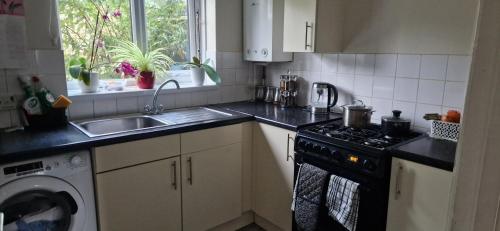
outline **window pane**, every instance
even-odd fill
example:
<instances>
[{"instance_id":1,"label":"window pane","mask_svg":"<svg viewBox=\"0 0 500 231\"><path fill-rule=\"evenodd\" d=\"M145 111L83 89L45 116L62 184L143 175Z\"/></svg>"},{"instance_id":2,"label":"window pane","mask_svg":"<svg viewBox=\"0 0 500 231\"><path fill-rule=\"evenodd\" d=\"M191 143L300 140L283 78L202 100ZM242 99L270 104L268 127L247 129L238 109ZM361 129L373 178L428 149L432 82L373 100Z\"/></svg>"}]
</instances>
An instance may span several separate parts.
<instances>
[{"instance_id":1,"label":"window pane","mask_svg":"<svg viewBox=\"0 0 500 231\"><path fill-rule=\"evenodd\" d=\"M80 57L84 57L90 59L95 28L98 8L101 13L97 36L101 38L103 46L97 49L97 59L94 63L101 65L97 69L102 79L111 78L120 78L114 72L113 64L109 64L110 57L107 51L109 47L115 45L116 39L125 40L131 40L131 28L130 5L128 0L59 0L59 6L60 24L66 65L71 58Z\"/></svg>"},{"instance_id":2,"label":"window pane","mask_svg":"<svg viewBox=\"0 0 500 231\"><path fill-rule=\"evenodd\" d=\"M189 38L188 4L186 0L145 0L145 10L147 26L147 38L149 49L166 48L166 54L177 62L184 62L188 61L190 57Z\"/></svg>"}]
</instances>

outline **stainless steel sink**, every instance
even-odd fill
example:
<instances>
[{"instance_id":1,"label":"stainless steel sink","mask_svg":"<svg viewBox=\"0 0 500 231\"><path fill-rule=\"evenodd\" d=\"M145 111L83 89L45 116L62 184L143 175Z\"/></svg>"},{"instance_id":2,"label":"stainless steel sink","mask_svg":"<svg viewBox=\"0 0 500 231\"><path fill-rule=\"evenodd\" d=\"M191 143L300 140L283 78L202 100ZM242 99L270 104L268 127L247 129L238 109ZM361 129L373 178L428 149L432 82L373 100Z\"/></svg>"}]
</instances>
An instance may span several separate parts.
<instances>
[{"instance_id":1,"label":"stainless steel sink","mask_svg":"<svg viewBox=\"0 0 500 231\"><path fill-rule=\"evenodd\" d=\"M149 116L132 116L130 117L116 118L99 120L77 123L72 123L80 130L90 137L102 136L120 133L140 130L158 127L169 125L169 123L161 121Z\"/></svg>"},{"instance_id":2,"label":"stainless steel sink","mask_svg":"<svg viewBox=\"0 0 500 231\"><path fill-rule=\"evenodd\" d=\"M157 115L154 115L154 118L167 123L180 124L211 121L222 119L233 116L232 114L205 107L194 107L192 108L185 108L169 110L165 111L161 114Z\"/></svg>"}]
</instances>

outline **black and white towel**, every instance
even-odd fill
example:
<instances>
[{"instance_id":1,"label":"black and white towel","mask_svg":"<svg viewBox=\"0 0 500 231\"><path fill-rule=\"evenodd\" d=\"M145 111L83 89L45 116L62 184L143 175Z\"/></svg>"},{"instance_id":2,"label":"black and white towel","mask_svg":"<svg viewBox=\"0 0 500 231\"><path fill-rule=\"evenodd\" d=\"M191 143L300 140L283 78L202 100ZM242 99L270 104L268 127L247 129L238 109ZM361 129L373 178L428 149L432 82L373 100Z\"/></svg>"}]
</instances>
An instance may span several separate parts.
<instances>
[{"instance_id":1,"label":"black and white towel","mask_svg":"<svg viewBox=\"0 0 500 231\"><path fill-rule=\"evenodd\" d=\"M292 208L295 212L295 220L299 230L304 231L314 231L317 227L320 207L324 204L324 191L328 178L328 172L314 166L307 164L302 164L299 170L294 192L294 199L292 203Z\"/></svg>"},{"instance_id":2,"label":"black and white towel","mask_svg":"<svg viewBox=\"0 0 500 231\"><path fill-rule=\"evenodd\" d=\"M326 205L328 209L328 214L335 220L339 223L343 225L347 230L351 231L355 231L357 223L360 193L359 190L359 184L350 180L335 175L331 175L328 188L326 200Z\"/></svg>"}]
</instances>

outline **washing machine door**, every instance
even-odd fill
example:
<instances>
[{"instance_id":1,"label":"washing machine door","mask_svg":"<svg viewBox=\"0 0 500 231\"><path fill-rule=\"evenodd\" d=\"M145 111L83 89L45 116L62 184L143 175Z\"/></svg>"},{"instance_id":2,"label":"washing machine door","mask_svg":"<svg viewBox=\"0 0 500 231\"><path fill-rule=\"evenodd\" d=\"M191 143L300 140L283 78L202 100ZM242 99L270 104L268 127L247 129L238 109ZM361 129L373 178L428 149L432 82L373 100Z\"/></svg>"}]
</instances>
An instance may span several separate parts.
<instances>
[{"instance_id":1,"label":"washing machine door","mask_svg":"<svg viewBox=\"0 0 500 231\"><path fill-rule=\"evenodd\" d=\"M49 176L31 176L12 181L4 185L0 186L0 213L3 213L3 231L35 230L58 231L79 231L83 229L85 218L85 208L83 199L79 192L70 184L62 179Z\"/></svg>"}]
</instances>

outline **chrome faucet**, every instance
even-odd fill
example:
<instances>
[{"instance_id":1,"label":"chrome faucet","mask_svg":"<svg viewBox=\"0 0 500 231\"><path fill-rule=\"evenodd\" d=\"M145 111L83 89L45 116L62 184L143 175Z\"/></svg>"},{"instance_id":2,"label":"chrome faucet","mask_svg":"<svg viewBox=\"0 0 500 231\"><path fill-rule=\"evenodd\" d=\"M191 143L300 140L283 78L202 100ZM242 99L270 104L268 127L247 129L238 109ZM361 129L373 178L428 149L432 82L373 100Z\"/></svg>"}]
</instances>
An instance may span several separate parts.
<instances>
[{"instance_id":1,"label":"chrome faucet","mask_svg":"<svg viewBox=\"0 0 500 231\"><path fill-rule=\"evenodd\" d=\"M153 96L153 100L152 105L153 106L147 105L144 107L145 113L150 115L161 114L163 111L164 106L161 104L157 105L157 99L160 92L165 85L171 82L173 82L176 86L177 89L181 89L180 88L178 81L171 79L170 79L164 82L158 87Z\"/></svg>"}]
</instances>

